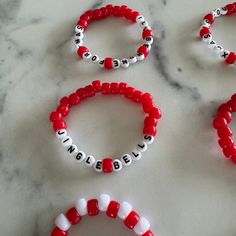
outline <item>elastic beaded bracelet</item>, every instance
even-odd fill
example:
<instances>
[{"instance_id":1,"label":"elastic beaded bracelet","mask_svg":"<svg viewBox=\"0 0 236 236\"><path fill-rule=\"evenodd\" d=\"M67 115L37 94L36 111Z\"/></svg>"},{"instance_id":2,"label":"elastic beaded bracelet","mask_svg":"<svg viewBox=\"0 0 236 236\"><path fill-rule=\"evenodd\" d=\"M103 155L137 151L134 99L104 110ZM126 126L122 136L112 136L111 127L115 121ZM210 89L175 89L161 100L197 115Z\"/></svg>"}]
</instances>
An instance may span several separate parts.
<instances>
[{"instance_id":1,"label":"elastic beaded bracelet","mask_svg":"<svg viewBox=\"0 0 236 236\"><path fill-rule=\"evenodd\" d=\"M221 60L225 61L225 63L230 64L235 64L236 62L236 53L226 50L220 45L216 43L217 42L213 40L213 37L210 29L211 25L213 25L215 18L225 15L231 15L236 13L236 1L235 3L229 4L224 7L215 9L204 17L203 20L202 24L200 28L200 38L207 44L209 48L211 48Z\"/></svg>"},{"instance_id":2,"label":"elastic beaded bracelet","mask_svg":"<svg viewBox=\"0 0 236 236\"><path fill-rule=\"evenodd\" d=\"M123 221L125 226L129 229L133 230L137 235L144 236L154 236L154 233L150 229L150 224L146 218L140 217L138 213L134 211L131 205L127 202L120 203L116 201L110 199L110 196L106 194L102 194L98 199L92 199L87 201L87 200L83 198L78 200L75 206L71 208L67 211L65 215L61 214L56 217L55 222L56 227L52 230L51 236L69 236L68 231L72 225L78 224L81 220L83 216L88 215L93 217L98 215L102 212L106 214L109 218L114 219L119 218Z\"/></svg>"},{"instance_id":3,"label":"elastic beaded bracelet","mask_svg":"<svg viewBox=\"0 0 236 236\"><path fill-rule=\"evenodd\" d=\"M148 55L151 49L151 44L153 43L154 37L153 32L149 26L148 22L145 19L140 13L129 8L125 5L119 6L108 5L99 9L91 10L86 11L80 18L75 28L75 42L77 49L78 56L86 61L89 61L93 63L97 63L99 66L108 70L114 69L118 69L120 66L124 68L128 68L130 64L134 64L138 61L144 60ZM144 43L138 48L136 55L132 56L128 58L118 59L114 59L110 57L100 59L98 55L94 54L91 54L90 50L87 47L83 46L83 40L84 36L83 32L88 28L88 24L95 20L100 20L108 17L109 16L122 17L133 22L137 22L142 29L142 39Z\"/></svg>"},{"instance_id":4,"label":"elastic beaded bracelet","mask_svg":"<svg viewBox=\"0 0 236 236\"><path fill-rule=\"evenodd\" d=\"M57 107L56 111L52 112L50 116L50 121L52 122L54 131L56 132L56 136L61 142L61 143L66 149L69 155L73 157L80 163L84 161L86 166L94 167L97 172L110 173L114 171L117 172L121 170L125 166L129 166L133 161L137 161L142 157L142 153L146 151L148 147L148 144L152 143L157 132L157 129L156 129L158 121L161 117L161 112L156 106L152 98L152 95L148 93L144 93L129 86L125 82L119 83L102 83L98 80L92 82L92 84L78 90L67 97L63 97L60 101L60 105ZM143 135L143 140L138 143L135 149L129 154L125 154L119 159L106 158L102 160L98 160L96 161L94 157L90 155L86 156L84 152L78 149L78 148L73 142L71 137L67 135L67 131L66 130L67 126L65 120L62 118L67 116L70 112L70 108L78 104L85 99L91 97L95 96L98 92L103 95L116 95L120 94L134 102L142 105L144 111L147 115L144 121Z\"/></svg>"},{"instance_id":5,"label":"elastic beaded bracelet","mask_svg":"<svg viewBox=\"0 0 236 236\"><path fill-rule=\"evenodd\" d=\"M233 139L233 133L229 126L229 125L232 120L232 112L236 112L236 94L234 94L228 102L223 104L219 106L218 111L218 113L216 117L213 121L213 126L217 131L217 133L219 138L218 142L226 158L231 160L233 162L232 163L236 164L236 146Z\"/></svg>"}]
</instances>

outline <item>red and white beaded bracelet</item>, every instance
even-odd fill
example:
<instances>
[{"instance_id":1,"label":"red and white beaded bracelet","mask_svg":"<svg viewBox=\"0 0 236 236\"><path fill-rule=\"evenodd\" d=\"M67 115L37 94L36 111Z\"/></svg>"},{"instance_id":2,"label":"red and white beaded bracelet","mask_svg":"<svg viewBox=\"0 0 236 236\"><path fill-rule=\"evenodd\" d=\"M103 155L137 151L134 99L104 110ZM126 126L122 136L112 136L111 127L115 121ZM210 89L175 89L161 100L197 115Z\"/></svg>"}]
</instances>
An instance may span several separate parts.
<instances>
[{"instance_id":1,"label":"red and white beaded bracelet","mask_svg":"<svg viewBox=\"0 0 236 236\"><path fill-rule=\"evenodd\" d=\"M99 9L91 10L86 11L80 18L75 28L75 42L77 49L78 56L86 61L89 61L93 63L97 63L99 66L108 70L114 69L118 69L119 67L128 68L130 64L134 64L138 61L144 60L148 55L151 49L151 45L153 42L154 37L153 32L150 27L148 23L145 19L140 13L129 8L125 5L119 6L108 5ZM136 22L142 29L142 37L143 43L138 49L136 54L128 58L118 59L114 59L110 57L100 59L98 55L92 54L88 48L83 45L84 31L88 28L88 24L95 20L100 20L108 17L109 16L122 17L135 23Z\"/></svg>"},{"instance_id":2,"label":"red and white beaded bracelet","mask_svg":"<svg viewBox=\"0 0 236 236\"><path fill-rule=\"evenodd\" d=\"M156 129L158 121L161 117L161 112L155 105L151 94L147 93L144 93L129 86L125 82L119 83L114 82L112 83L102 83L98 80L92 82L92 84L78 90L67 97L63 97L60 101L60 105L57 107L56 111L52 112L50 116L50 121L52 122L54 131L56 132L56 137L60 140L61 144L65 147L69 155L73 157L80 163L84 161L87 166L93 167L97 172L110 173L114 171L117 172L121 170L125 166L129 166L133 161L137 161L142 157L142 153L147 150L148 144L152 143L157 132L157 129ZM130 154L125 154L119 159L106 158L102 160L98 160L96 161L94 157L90 155L86 156L84 152L78 149L78 148L73 142L71 137L67 135L66 127L67 128L66 123L64 119L70 112L70 108L78 104L85 99L94 96L99 93L105 95L116 95L120 94L134 102L140 104L147 115L144 121L143 138L137 145Z\"/></svg>"},{"instance_id":3,"label":"red and white beaded bracelet","mask_svg":"<svg viewBox=\"0 0 236 236\"><path fill-rule=\"evenodd\" d=\"M236 111L236 94L234 94L228 102L223 104L219 106L217 115L215 119L213 121L213 127L218 130L217 131L219 138L218 142L226 158L231 160L233 162L232 163L236 164L236 146L233 139L233 133L229 126L229 125L232 120L232 113Z\"/></svg>"},{"instance_id":4,"label":"red and white beaded bracelet","mask_svg":"<svg viewBox=\"0 0 236 236\"><path fill-rule=\"evenodd\" d=\"M229 15L228 16L232 15L236 13L236 1L235 3L229 4L224 7L215 9L204 17L203 20L202 24L200 28L200 37L208 46L208 47L212 49L220 59L224 61L228 64L236 64L236 53L226 50L220 45L216 43L217 42L213 40L213 37L210 28L213 25L215 18L225 15Z\"/></svg>"},{"instance_id":5,"label":"red and white beaded bracelet","mask_svg":"<svg viewBox=\"0 0 236 236\"><path fill-rule=\"evenodd\" d=\"M83 198L78 200L74 207L70 208L65 215L61 214L56 217L55 222L56 227L52 230L51 236L68 236L68 231L72 225L78 224L81 220L83 216L87 215L92 216L96 216L100 214L100 212L104 212L107 216L113 219L118 217L124 221L125 226L129 229L133 230L137 235L144 236L154 236L154 233L150 229L150 224L148 220L144 217L140 217L138 213L134 211L131 205L127 202L120 203L116 201L110 199L110 196L106 194L102 194L98 199L92 199L87 201L87 200Z\"/></svg>"}]
</instances>

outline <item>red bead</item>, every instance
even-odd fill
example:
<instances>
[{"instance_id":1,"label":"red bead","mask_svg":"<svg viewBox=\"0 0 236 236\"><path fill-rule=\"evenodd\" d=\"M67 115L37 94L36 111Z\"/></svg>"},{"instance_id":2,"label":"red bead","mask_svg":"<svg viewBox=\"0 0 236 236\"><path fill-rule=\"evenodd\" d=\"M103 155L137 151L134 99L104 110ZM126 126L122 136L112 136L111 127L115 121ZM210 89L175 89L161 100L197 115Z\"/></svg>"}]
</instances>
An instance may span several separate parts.
<instances>
[{"instance_id":1,"label":"red bead","mask_svg":"<svg viewBox=\"0 0 236 236\"><path fill-rule=\"evenodd\" d=\"M90 18L86 21L91 22L93 19L93 10L89 10L87 11L83 14L89 17ZM85 20L86 20L86 19L85 18Z\"/></svg>"},{"instance_id":2,"label":"red bead","mask_svg":"<svg viewBox=\"0 0 236 236\"><path fill-rule=\"evenodd\" d=\"M76 208L72 208L68 210L66 214L66 216L70 223L73 225L77 224L81 219L81 217L77 211Z\"/></svg>"},{"instance_id":3,"label":"red bead","mask_svg":"<svg viewBox=\"0 0 236 236\"><path fill-rule=\"evenodd\" d=\"M77 90L76 93L79 97L81 101L82 100L83 100L87 98L87 96L86 92L84 88L81 88Z\"/></svg>"},{"instance_id":4,"label":"red bead","mask_svg":"<svg viewBox=\"0 0 236 236\"><path fill-rule=\"evenodd\" d=\"M225 15L231 15L235 13L235 8L234 4L229 4L225 6L227 9L227 14Z\"/></svg>"},{"instance_id":5,"label":"red bead","mask_svg":"<svg viewBox=\"0 0 236 236\"><path fill-rule=\"evenodd\" d=\"M108 15L108 11L106 7L102 7L101 9L100 7L101 14L101 18L106 18Z\"/></svg>"},{"instance_id":6,"label":"red bead","mask_svg":"<svg viewBox=\"0 0 236 236\"><path fill-rule=\"evenodd\" d=\"M155 106L154 102L151 100L148 101L144 103L143 104L143 111L146 113L150 113L152 111Z\"/></svg>"},{"instance_id":7,"label":"red bead","mask_svg":"<svg viewBox=\"0 0 236 236\"><path fill-rule=\"evenodd\" d=\"M147 47L144 45L142 45L142 46L138 48L137 53L140 54L144 54L145 58L146 58L149 53L149 51L148 47Z\"/></svg>"},{"instance_id":8,"label":"red bead","mask_svg":"<svg viewBox=\"0 0 236 236\"><path fill-rule=\"evenodd\" d=\"M91 97L95 96L95 92L92 85L89 85L84 88L86 93L87 97Z\"/></svg>"},{"instance_id":9,"label":"red bead","mask_svg":"<svg viewBox=\"0 0 236 236\"><path fill-rule=\"evenodd\" d=\"M200 31L200 38L203 38L204 35L211 34L211 32L209 28L205 27L203 27Z\"/></svg>"},{"instance_id":10,"label":"red bead","mask_svg":"<svg viewBox=\"0 0 236 236\"><path fill-rule=\"evenodd\" d=\"M126 11L128 7L126 5L122 5L120 11L121 16L125 16Z\"/></svg>"},{"instance_id":11,"label":"red bead","mask_svg":"<svg viewBox=\"0 0 236 236\"><path fill-rule=\"evenodd\" d=\"M223 104L221 104L218 108L218 112L224 111L228 111L231 112L231 108L229 104L225 103Z\"/></svg>"},{"instance_id":12,"label":"red bead","mask_svg":"<svg viewBox=\"0 0 236 236\"><path fill-rule=\"evenodd\" d=\"M79 56L79 57L83 58L83 54L90 51L89 50L88 48L84 46L80 46L77 51L77 53Z\"/></svg>"},{"instance_id":13,"label":"red bead","mask_svg":"<svg viewBox=\"0 0 236 236\"><path fill-rule=\"evenodd\" d=\"M140 217L135 211L131 211L130 213L124 221L124 223L129 229L133 229L136 225L138 222L140 218Z\"/></svg>"},{"instance_id":14,"label":"red bead","mask_svg":"<svg viewBox=\"0 0 236 236\"><path fill-rule=\"evenodd\" d=\"M83 19L84 20L79 20L77 23L77 25L82 26L84 29L85 31L88 27L88 21L87 21Z\"/></svg>"},{"instance_id":15,"label":"red bead","mask_svg":"<svg viewBox=\"0 0 236 236\"><path fill-rule=\"evenodd\" d=\"M144 93L141 98L140 101L143 105L144 103L152 101L153 99L152 95L149 93Z\"/></svg>"},{"instance_id":16,"label":"red bead","mask_svg":"<svg viewBox=\"0 0 236 236\"><path fill-rule=\"evenodd\" d=\"M112 82L111 85L111 94L118 94L119 92L119 84L115 82Z\"/></svg>"},{"instance_id":17,"label":"red bead","mask_svg":"<svg viewBox=\"0 0 236 236\"><path fill-rule=\"evenodd\" d=\"M213 14L209 13L211 14L206 15L204 18L204 20L206 20L212 25L214 22L214 18Z\"/></svg>"},{"instance_id":18,"label":"red bead","mask_svg":"<svg viewBox=\"0 0 236 236\"><path fill-rule=\"evenodd\" d=\"M154 236L154 234L151 230L149 230L146 232L141 236Z\"/></svg>"},{"instance_id":19,"label":"red bead","mask_svg":"<svg viewBox=\"0 0 236 236\"><path fill-rule=\"evenodd\" d=\"M68 232L67 231L63 231L60 229L56 227L55 227L51 234L51 236L68 236Z\"/></svg>"},{"instance_id":20,"label":"red bead","mask_svg":"<svg viewBox=\"0 0 236 236\"><path fill-rule=\"evenodd\" d=\"M110 94L110 83L102 83L102 87L101 90L102 94L106 95L109 94Z\"/></svg>"},{"instance_id":21,"label":"red bead","mask_svg":"<svg viewBox=\"0 0 236 236\"><path fill-rule=\"evenodd\" d=\"M101 84L100 80L95 80L97 81L93 81L92 84L94 91L98 93L99 92L101 91Z\"/></svg>"},{"instance_id":22,"label":"red bead","mask_svg":"<svg viewBox=\"0 0 236 236\"><path fill-rule=\"evenodd\" d=\"M230 53L226 59L225 58L225 62L228 64L232 64L231 65L235 63L236 61L236 54L234 52L230 52Z\"/></svg>"},{"instance_id":23,"label":"red bead","mask_svg":"<svg viewBox=\"0 0 236 236\"><path fill-rule=\"evenodd\" d=\"M135 90L135 91L132 96L132 100L138 103L139 103L142 96L142 92L138 90Z\"/></svg>"},{"instance_id":24,"label":"red bead","mask_svg":"<svg viewBox=\"0 0 236 236\"><path fill-rule=\"evenodd\" d=\"M231 98L232 100L236 101L236 93L232 95Z\"/></svg>"},{"instance_id":25,"label":"red bead","mask_svg":"<svg viewBox=\"0 0 236 236\"><path fill-rule=\"evenodd\" d=\"M134 22L136 22L136 18L141 15L139 12L135 11L133 12L132 12L131 16L131 20Z\"/></svg>"},{"instance_id":26,"label":"red bead","mask_svg":"<svg viewBox=\"0 0 236 236\"><path fill-rule=\"evenodd\" d=\"M61 120L53 123L53 127L54 131L57 131L61 129L66 129L67 127L66 122L63 120Z\"/></svg>"},{"instance_id":27,"label":"red bead","mask_svg":"<svg viewBox=\"0 0 236 236\"><path fill-rule=\"evenodd\" d=\"M93 12L93 18L96 20L98 20L102 18L102 14L100 9L95 9Z\"/></svg>"},{"instance_id":28,"label":"red bead","mask_svg":"<svg viewBox=\"0 0 236 236\"><path fill-rule=\"evenodd\" d=\"M157 133L156 127L152 126L145 126L143 130L143 134L151 135L152 136L156 136L156 132Z\"/></svg>"},{"instance_id":29,"label":"red bead","mask_svg":"<svg viewBox=\"0 0 236 236\"><path fill-rule=\"evenodd\" d=\"M66 97L63 97L60 101L61 106L62 105L69 106L70 105L69 98L65 96Z\"/></svg>"},{"instance_id":30,"label":"red bead","mask_svg":"<svg viewBox=\"0 0 236 236\"><path fill-rule=\"evenodd\" d=\"M125 16L126 19L131 20L132 16L132 11L133 13L132 9L128 8L127 8L124 16Z\"/></svg>"},{"instance_id":31,"label":"red bead","mask_svg":"<svg viewBox=\"0 0 236 236\"><path fill-rule=\"evenodd\" d=\"M236 112L236 100L230 100L228 103L228 104L230 107L232 112Z\"/></svg>"},{"instance_id":32,"label":"red bead","mask_svg":"<svg viewBox=\"0 0 236 236\"><path fill-rule=\"evenodd\" d=\"M156 127L157 126L158 120L155 118L148 116L147 116L144 121L144 125L147 126L152 126Z\"/></svg>"},{"instance_id":33,"label":"red bead","mask_svg":"<svg viewBox=\"0 0 236 236\"><path fill-rule=\"evenodd\" d=\"M228 146L224 148L223 147L223 152L225 156L225 157L229 158L233 155L236 155L236 148L233 144L232 146Z\"/></svg>"},{"instance_id":34,"label":"red bead","mask_svg":"<svg viewBox=\"0 0 236 236\"><path fill-rule=\"evenodd\" d=\"M102 164L102 168L104 173L112 173L113 171L113 162L112 158L105 158L104 160L103 158Z\"/></svg>"},{"instance_id":35,"label":"red bead","mask_svg":"<svg viewBox=\"0 0 236 236\"><path fill-rule=\"evenodd\" d=\"M86 20L88 23L90 20L90 16L88 14L84 14L80 16L80 20Z\"/></svg>"},{"instance_id":36,"label":"red bead","mask_svg":"<svg viewBox=\"0 0 236 236\"><path fill-rule=\"evenodd\" d=\"M229 127L225 126L227 127L222 127L217 130L218 135L220 138L224 138L227 137L232 136L232 131Z\"/></svg>"},{"instance_id":37,"label":"red bead","mask_svg":"<svg viewBox=\"0 0 236 236\"><path fill-rule=\"evenodd\" d=\"M106 7L108 11L108 15L113 15L113 5L109 4L106 6Z\"/></svg>"},{"instance_id":38,"label":"red bead","mask_svg":"<svg viewBox=\"0 0 236 236\"><path fill-rule=\"evenodd\" d=\"M220 111L217 116L217 117L222 118L224 118L228 124L229 123L230 123L232 119L232 114L230 112L226 111Z\"/></svg>"},{"instance_id":39,"label":"red bead","mask_svg":"<svg viewBox=\"0 0 236 236\"><path fill-rule=\"evenodd\" d=\"M63 115L63 116L67 116L70 112L70 110L69 106L61 105L59 105L57 109L57 111Z\"/></svg>"},{"instance_id":40,"label":"red bead","mask_svg":"<svg viewBox=\"0 0 236 236\"><path fill-rule=\"evenodd\" d=\"M122 82L120 83L119 84L119 92L120 94L124 94L125 91L127 87L127 83L123 82Z\"/></svg>"},{"instance_id":41,"label":"red bead","mask_svg":"<svg viewBox=\"0 0 236 236\"><path fill-rule=\"evenodd\" d=\"M53 122L59 121L61 119L62 115L60 112L56 111L57 112L52 112L50 115L50 121Z\"/></svg>"},{"instance_id":42,"label":"red bead","mask_svg":"<svg viewBox=\"0 0 236 236\"><path fill-rule=\"evenodd\" d=\"M113 15L117 17L120 17L121 15L121 7L119 6L114 6L113 9Z\"/></svg>"},{"instance_id":43,"label":"red bead","mask_svg":"<svg viewBox=\"0 0 236 236\"><path fill-rule=\"evenodd\" d=\"M87 204L87 208L89 216L95 216L99 214L98 201L97 199L92 199L90 200L89 200Z\"/></svg>"},{"instance_id":44,"label":"red bead","mask_svg":"<svg viewBox=\"0 0 236 236\"><path fill-rule=\"evenodd\" d=\"M147 29L145 30L144 30L142 34L142 38L145 39L147 37L154 37L153 31L151 29Z\"/></svg>"},{"instance_id":45,"label":"red bead","mask_svg":"<svg viewBox=\"0 0 236 236\"><path fill-rule=\"evenodd\" d=\"M104 63L104 68L108 70L114 69L113 68L113 59L111 58L105 58Z\"/></svg>"},{"instance_id":46,"label":"red bead","mask_svg":"<svg viewBox=\"0 0 236 236\"><path fill-rule=\"evenodd\" d=\"M214 119L213 122L213 126L215 129L219 129L218 128L227 126L227 123L225 119L223 118L218 117Z\"/></svg>"},{"instance_id":47,"label":"red bead","mask_svg":"<svg viewBox=\"0 0 236 236\"><path fill-rule=\"evenodd\" d=\"M78 93L73 93L70 95L69 96L70 105L76 105L80 103L80 100L78 95L76 94Z\"/></svg>"},{"instance_id":48,"label":"red bead","mask_svg":"<svg viewBox=\"0 0 236 236\"><path fill-rule=\"evenodd\" d=\"M221 148L225 148L225 147L233 145L234 142L232 138L230 137L225 137L223 138L218 140L218 142L221 147Z\"/></svg>"},{"instance_id":49,"label":"red bead","mask_svg":"<svg viewBox=\"0 0 236 236\"><path fill-rule=\"evenodd\" d=\"M235 154L231 156L231 160L235 165L236 163L236 154Z\"/></svg>"},{"instance_id":50,"label":"red bead","mask_svg":"<svg viewBox=\"0 0 236 236\"><path fill-rule=\"evenodd\" d=\"M133 94L135 90L133 87L127 87L125 90L124 94L126 98L132 98Z\"/></svg>"},{"instance_id":51,"label":"red bead","mask_svg":"<svg viewBox=\"0 0 236 236\"><path fill-rule=\"evenodd\" d=\"M107 215L108 216L112 218L117 218L118 212L120 208L120 203L119 203L115 201L111 201L109 205L106 213Z\"/></svg>"}]
</instances>

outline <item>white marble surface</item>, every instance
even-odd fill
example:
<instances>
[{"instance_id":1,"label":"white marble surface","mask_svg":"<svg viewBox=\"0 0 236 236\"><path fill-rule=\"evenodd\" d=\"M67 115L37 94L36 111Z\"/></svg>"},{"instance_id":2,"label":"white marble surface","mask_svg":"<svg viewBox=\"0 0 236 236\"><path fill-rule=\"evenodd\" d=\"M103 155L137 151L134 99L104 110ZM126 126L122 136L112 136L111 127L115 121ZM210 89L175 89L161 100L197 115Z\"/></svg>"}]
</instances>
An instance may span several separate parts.
<instances>
[{"instance_id":1,"label":"white marble surface","mask_svg":"<svg viewBox=\"0 0 236 236\"><path fill-rule=\"evenodd\" d=\"M236 167L224 160L216 144L216 136L211 126L212 118L218 104L235 92L235 68L228 68L212 58L204 45L196 39L200 21L203 15L216 7L225 5L227 1L150 0L140 1L109 1L116 4L126 4L142 12L146 17L160 38L156 43L148 60L127 70L120 70L110 73L101 70L95 66L78 60L75 54L72 39L74 24L81 13L89 8L108 4L108 1L79 1L71 0L65 1L0 0L0 114L1 128L0 151L0 220L1 236L42 236L49 235L56 215L70 207L80 197L95 197L104 192L111 194L115 199L129 201L151 221L152 227L157 235L174 236L200 236L236 236ZM90 83L95 79L106 81L126 81L137 88L153 93L155 100L163 111L163 118L160 123L158 138L142 160L130 169L109 177L95 174L91 169L83 168L68 160L56 142L48 120L49 113L54 109L60 97ZM97 157L108 156L118 156L125 151L129 151L140 137L143 117L142 113L137 107L118 98L100 98L86 102L73 112L68 120L69 127L72 137L86 149ZM87 31L85 40L90 47L101 55L126 56L135 51L138 35L136 28L121 20L111 20L95 24ZM86 219L69 235L135 235L117 222L109 221L103 216L96 219ZM235 17L219 19L213 28L217 40L228 48L235 49Z\"/></svg>"}]
</instances>

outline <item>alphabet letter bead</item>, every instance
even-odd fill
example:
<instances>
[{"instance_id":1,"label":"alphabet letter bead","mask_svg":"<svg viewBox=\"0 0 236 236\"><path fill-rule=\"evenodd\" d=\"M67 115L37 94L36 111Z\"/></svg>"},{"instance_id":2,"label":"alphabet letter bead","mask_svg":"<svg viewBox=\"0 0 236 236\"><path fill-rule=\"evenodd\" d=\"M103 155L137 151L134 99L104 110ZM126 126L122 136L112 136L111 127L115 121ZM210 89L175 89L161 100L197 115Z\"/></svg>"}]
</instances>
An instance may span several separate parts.
<instances>
[{"instance_id":1,"label":"alphabet letter bead","mask_svg":"<svg viewBox=\"0 0 236 236\"><path fill-rule=\"evenodd\" d=\"M102 172L102 161L101 160L97 160L94 165L94 169L98 172Z\"/></svg>"},{"instance_id":2,"label":"alphabet letter bead","mask_svg":"<svg viewBox=\"0 0 236 236\"><path fill-rule=\"evenodd\" d=\"M137 144L137 150L141 152L145 152L146 151L148 147L147 148L147 143L146 143L143 141Z\"/></svg>"},{"instance_id":3,"label":"alphabet letter bead","mask_svg":"<svg viewBox=\"0 0 236 236\"><path fill-rule=\"evenodd\" d=\"M122 162L119 160L117 159L113 161L113 170L116 172L120 171L122 168Z\"/></svg>"},{"instance_id":4,"label":"alphabet letter bead","mask_svg":"<svg viewBox=\"0 0 236 236\"><path fill-rule=\"evenodd\" d=\"M62 145L65 147L67 147L71 145L72 143L72 139L68 136L67 136L63 138L62 141Z\"/></svg>"},{"instance_id":5,"label":"alphabet letter bead","mask_svg":"<svg viewBox=\"0 0 236 236\"><path fill-rule=\"evenodd\" d=\"M88 167L89 166L93 166L93 165L95 162L95 158L92 156L90 155L86 158L85 163Z\"/></svg>"},{"instance_id":6,"label":"alphabet letter bead","mask_svg":"<svg viewBox=\"0 0 236 236\"><path fill-rule=\"evenodd\" d=\"M78 152L75 157L75 158L78 162L82 162L86 157L86 154L82 151L78 151Z\"/></svg>"},{"instance_id":7,"label":"alphabet letter bead","mask_svg":"<svg viewBox=\"0 0 236 236\"><path fill-rule=\"evenodd\" d=\"M62 139L67 136L67 132L66 129L61 129L63 130L59 130L56 132L56 136L58 139Z\"/></svg>"},{"instance_id":8,"label":"alphabet letter bead","mask_svg":"<svg viewBox=\"0 0 236 236\"><path fill-rule=\"evenodd\" d=\"M70 156L72 156L78 152L78 149L76 145L73 144L67 147L67 152L68 152Z\"/></svg>"},{"instance_id":9,"label":"alphabet letter bead","mask_svg":"<svg viewBox=\"0 0 236 236\"><path fill-rule=\"evenodd\" d=\"M132 159L130 155L128 154L126 154L122 156L121 159L122 163L124 166L128 166L131 165L132 161Z\"/></svg>"},{"instance_id":10,"label":"alphabet letter bead","mask_svg":"<svg viewBox=\"0 0 236 236\"><path fill-rule=\"evenodd\" d=\"M140 160L142 156L141 152L136 149L134 149L131 154L133 160L135 161Z\"/></svg>"}]
</instances>

